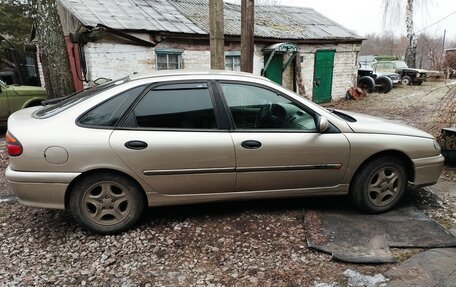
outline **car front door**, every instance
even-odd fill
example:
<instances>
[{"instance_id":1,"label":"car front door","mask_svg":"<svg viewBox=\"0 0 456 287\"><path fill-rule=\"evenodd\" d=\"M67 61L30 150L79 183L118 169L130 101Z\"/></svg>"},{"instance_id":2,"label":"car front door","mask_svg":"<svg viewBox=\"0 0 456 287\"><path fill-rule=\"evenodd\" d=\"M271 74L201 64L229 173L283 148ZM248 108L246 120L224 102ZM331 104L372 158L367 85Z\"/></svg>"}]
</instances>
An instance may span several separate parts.
<instances>
[{"instance_id":1,"label":"car front door","mask_svg":"<svg viewBox=\"0 0 456 287\"><path fill-rule=\"evenodd\" d=\"M113 132L110 141L112 147L115 152L131 169L157 192L165 194L195 194L233 191L235 182L235 157L233 145L229 132L218 128L213 96L206 82L183 83L163 84L155 87L146 92L133 109L121 127Z\"/></svg>"},{"instance_id":2,"label":"car front door","mask_svg":"<svg viewBox=\"0 0 456 287\"><path fill-rule=\"evenodd\" d=\"M246 191L275 190L332 187L337 186L341 181L345 173L349 157L349 143L345 136L334 127L323 133L318 132L316 122L318 116L315 112L279 93L266 87L242 83L230 82L220 82L220 88L232 119L234 129L231 133L236 153L236 191Z\"/></svg>"}]
</instances>

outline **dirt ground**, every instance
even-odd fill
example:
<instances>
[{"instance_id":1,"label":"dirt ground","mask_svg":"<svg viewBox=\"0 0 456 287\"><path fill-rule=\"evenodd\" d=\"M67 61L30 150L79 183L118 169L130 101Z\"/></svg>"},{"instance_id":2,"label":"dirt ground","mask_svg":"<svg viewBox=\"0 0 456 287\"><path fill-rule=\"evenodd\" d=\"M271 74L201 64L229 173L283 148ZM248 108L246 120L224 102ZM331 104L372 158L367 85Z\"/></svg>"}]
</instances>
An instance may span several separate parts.
<instances>
[{"instance_id":1,"label":"dirt ground","mask_svg":"<svg viewBox=\"0 0 456 287\"><path fill-rule=\"evenodd\" d=\"M314 198L236 202L157 208L149 209L136 229L116 236L101 236L88 233L80 229L74 222L68 212L28 208L17 203L4 179L4 170L8 162L3 143L0 152L0 167L2 171L0 181L0 286L227 286L306 286L325 287L348 286L349 282L345 274L348 269L368 275L383 274L396 264L363 265L349 264L332 260L330 255L307 248L303 222L305 209L318 207L325 208L339 204L350 204L346 198ZM388 94L372 94L360 101L342 101L328 105L334 108L357 111L401 121L426 129L426 117L446 89L444 83L425 83L421 86L398 87ZM416 200L426 213L450 229L455 227L456 212L454 198L444 196L437 198L422 188L416 195ZM400 261L422 251L417 249L393 250ZM455 181L455 167L446 167L443 179Z\"/></svg>"}]
</instances>

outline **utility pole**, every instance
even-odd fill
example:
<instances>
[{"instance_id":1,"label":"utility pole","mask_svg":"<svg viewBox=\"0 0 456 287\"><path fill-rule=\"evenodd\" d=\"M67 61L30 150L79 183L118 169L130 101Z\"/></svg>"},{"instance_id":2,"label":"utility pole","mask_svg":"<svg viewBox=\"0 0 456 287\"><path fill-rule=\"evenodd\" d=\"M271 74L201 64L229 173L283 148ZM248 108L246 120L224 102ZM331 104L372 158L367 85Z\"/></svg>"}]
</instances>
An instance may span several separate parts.
<instances>
[{"instance_id":1,"label":"utility pole","mask_svg":"<svg viewBox=\"0 0 456 287\"><path fill-rule=\"evenodd\" d=\"M209 12L210 34L210 46L211 54L210 52L211 62L211 69L225 70L224 55L224 25L223 0L209 0Z\"/></svg>"},{"instance_id":2,"label":"utility pole","mask_svg":"<svg viewBox=\"0 0 456 287\"><path fill-rule=\"evenodd\" d=\"M241 71L246 72L253 73L254 42L254 0L242 0L241 5Z\"/></svg>"}]
</instances>

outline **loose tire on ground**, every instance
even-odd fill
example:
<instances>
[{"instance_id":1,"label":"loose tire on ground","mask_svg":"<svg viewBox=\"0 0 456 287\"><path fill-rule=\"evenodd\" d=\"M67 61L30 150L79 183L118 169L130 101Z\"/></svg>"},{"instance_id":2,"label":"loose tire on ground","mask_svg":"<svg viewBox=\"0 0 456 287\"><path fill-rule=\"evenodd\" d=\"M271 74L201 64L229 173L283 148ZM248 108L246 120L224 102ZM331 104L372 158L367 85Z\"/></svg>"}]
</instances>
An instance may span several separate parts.
<instances>
[{"instance_id":1,"label":"loose tire on ground","mask_svg":"<svg viewBox=\"0 0 456 287\"><path fill-rule=\"evenodd\" d=\"M354 205L358 208L368 213L379 213L387 211L393 208L400 200L406 191L407 183L407 178L403 162L399 159L392 156L388 156L374 159L362 166L353 179L350 186L350 197Z\"/></svg>"},{"instance_id":2,"label":"loose tire on ground","mask_svg":"<svg viewBox=\"0 0 456 287\"><path fill-rule=\"evenodd\" d=\"M374 91L375 87L375 82L373 78L369 76L362 76L358 81L357 86L364 90L367 90L368 93L372 93Z\"/></svg>"},{"instance_id":3,"label":"loose tire on ground","mask_svg":"<svg viewBox=\"0 0 456 287\"><path fill-rule=\"evenodd\" d=\"M95 233L106 234L116 234L129 229L134 226L145 209L146 201L142 191L135 182L126 176L105 172L88 175L76 183L71 191L69 203L70 211L77 222L84 228Z\"/></svg>"},{"instance_id":4,"label":"loose tire on ground","mask_svg":"<svg viewBox=\"0 0 456 287\"><path fill-rule=\"evenodd\" d=\"M401 81L402 83L402 85L410 85L412 83L412 79L408 76L404 76Z\"/></svg>"},{"instance_id":5,"label":"loose tire on ground","mask_svg":"<svg viewBox=\"0 0 456 287\"><path fill-rule=\"evenodd\" d=\"M385 76L380 76L375 80L376 88L376 92L381 93L389 93L393 88L393 83L391 79L389 77Z\"/></svg>"}]
</instances>

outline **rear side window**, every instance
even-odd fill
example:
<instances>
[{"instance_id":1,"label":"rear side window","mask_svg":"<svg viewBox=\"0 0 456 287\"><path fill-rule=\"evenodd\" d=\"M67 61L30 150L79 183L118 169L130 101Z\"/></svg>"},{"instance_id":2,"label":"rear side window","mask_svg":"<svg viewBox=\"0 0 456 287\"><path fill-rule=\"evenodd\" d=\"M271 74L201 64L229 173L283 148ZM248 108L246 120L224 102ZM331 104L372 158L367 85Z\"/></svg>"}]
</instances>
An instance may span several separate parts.
<instances>
[{"instance_id":1,"label":"rear side window","mask_svg":"<svg viewBox=\"0 0 456 287\"><path fill-rule=\"evenodd\" d=\"M83 115L78 119L78 124L82 126L105 127L114 127L126 111L136 99L145 88L147 86L140 86L124 92L104 102Z\"/></svg>"},{"instance_id":2,"label":"rear side window","mask_svg":"<svg viewBox=\"0 0 456 287\"><path fill-rule=\"evenodd\" d=\"M193 83L189 84L174 84L161 86L149 91L141 100L137 105L127 120L124 126L142 128L185 129L215 129L217 125L212 100L206 83Z\"/></svg>"},{"instance_id":3,"label":"rear side window","mask_svg":"<svg viewBox=\"0 0 456 287\"><path fill-rule=\"evenodd\" d=\"M59 98L47 100L43 102L45 106L34 113L34 117L39 118L45 118L53 116L83 101L95 95L112 88L127 82L131 80L127 77L122 79L114 81L110 81L106 83L82 90L71 95Z\"/></svg>"}]
</instances>

